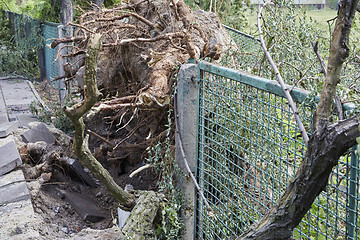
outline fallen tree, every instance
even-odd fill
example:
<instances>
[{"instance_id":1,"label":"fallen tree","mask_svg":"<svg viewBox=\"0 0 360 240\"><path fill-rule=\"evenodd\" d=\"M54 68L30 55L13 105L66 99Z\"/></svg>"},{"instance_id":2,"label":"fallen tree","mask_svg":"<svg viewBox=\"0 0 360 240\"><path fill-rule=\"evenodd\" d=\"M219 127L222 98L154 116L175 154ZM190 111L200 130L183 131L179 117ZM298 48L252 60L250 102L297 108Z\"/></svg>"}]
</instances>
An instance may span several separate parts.
<instances>
[{"instance_id":1,"label":"fallen tree","mask_svg":"<svg viewBox=\"0 0 360 240\"><path fill-rule=\"evenodd\" d=\"M232 45L231 39L214 14L201 11L194 13L181 1L171 1L157 0L155 1L130 1L113 9L104 9L94 5L93 11L84 12L75 23L68 24L77 28L74 34L64 38L56 39L49 45L53 48L60 46L59 54L65 46L71 50L65 57L73 60L64 65L65 75L56 79L64 78L66 82L76 78L82 90L83 100L74 106L65 108L65 113L72 121L75 127L73 150L77 157L124 207L130 209L134 208L123 230L124 235L136 239L146 239L153 231L153 223L163 196L152 192L142 192L139 197L127 192L115 182L111 175L99 162L96 158L108 158L121 162L125 157L133 162L142 161L149 148L163 141L173 141L173 132L167 124L168 120L168 109L172 108L171 97L177 69L189 59L207 58L215 61L219 59L222 52ZM85 135L85 127L96 123L104 124L105 120L110 120L110 126L117 126L111 138L106 131L96 132L87 129L86 131L103 142L99 149L107 153L92 153L89 148L89 136ZM168 161L169 171L173 171L174 162ZM142 217L146 211L147 218ZM107 138L101 137L108 134Z\"/></svg>"},{"instance_id":2,"label":"fallen tree","mask_svg":"<svg viewBox=\"0 0 360 240\"><path fill-rule=\"evenodd\" d=\"M216 62L221 56L221 52L232 46L229 37L219 22L213 14L200 11L195 14L181 1L169 1L158 0L150 1L129 2L114 9L102 9L94 6L94 11L84 12L77 23L69 23L77 28L73 37L57 39L50 46L55 47L59 44L76 43L67 57L75 57L79 60L73 65L66 68L65 78L84 79L84 102L79 105L85 106L87 101L91 102L84 111L76 106L67 110L67 114L77 125L75 149L80 160L85 155L84 166L88 160L95 161L87 147L87 137L84 137L84 128L81 117L92 108L91 112L99 114L106 112L105 116L111 120L111 125L118 125L118 132L123 138L119 139L114 136L109 143L113 146L110 154L115 159L130 153L134 161L140 156L132 153L140 150L142 157L148 147L166 138L167 109L170 105L172 88L178 66L190 59L208 58ZM356 143L356 139L359 135L359 118L355 117L332 124L329 120L331 112L336 85L339 81L339 73L348 51L347 44L350 29L358 0L343 0L341 6L333 37L326 79L316 117L316 130L310 138L306 156L298 172L280 199L263 219L251 227L241 239L290 239L294 229L311 206L312 202L326 186L331 170L337 163L338 159L348 148ZM130 207L135 204L133 195L126 193L119 186L107 187L124 205ZM99 53L99 59L91 63L85 59L92 57L91 51L94 39L101 40L102 46ZM111 179L98 176L105 186L113 185ZM111 96L98 102L98 86L104 96ZM130 140L134 135L138 140ZM137 123L130 126L130 122ZM91 169L92 163L88 163Z\"/></svg>"}]
</instances>

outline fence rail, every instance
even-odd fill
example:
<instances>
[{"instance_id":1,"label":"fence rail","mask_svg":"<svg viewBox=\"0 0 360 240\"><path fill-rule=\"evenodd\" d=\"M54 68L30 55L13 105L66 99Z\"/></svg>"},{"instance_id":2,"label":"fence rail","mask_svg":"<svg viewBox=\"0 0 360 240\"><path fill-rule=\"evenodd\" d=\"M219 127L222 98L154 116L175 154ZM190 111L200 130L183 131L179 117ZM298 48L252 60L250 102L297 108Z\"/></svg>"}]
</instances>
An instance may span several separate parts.
<instances>
[{"instance_id":1,"label":"fence rail","mask_svg":"<svg viewBox=\"0 0 360 240\"><path fill-rule=\"evenodd\" d=\"M206 197L215 212L208 212L201 198L197 199L196 224L196 239L235 239L246 230L248 226L261 218L279 198L294 175L306 152L306 148L289 107L281 89L277 82L254 76L234 70L204 62L198 62L199 102L197 178ZM326 191L322 192L294 232L294 239L359 239L359 214L356 209L359 203L359 166L357 157L351 149L346 156L342 157L330 177ZM309 92L295 88L292 92L292 96L297 103L300 114L306 128L307 132L311 134L312 117L315 109L315 100L309 97ZM352 109L352 105L344 105L345 110L348 114Z\"/></svg>"}]
</instances>

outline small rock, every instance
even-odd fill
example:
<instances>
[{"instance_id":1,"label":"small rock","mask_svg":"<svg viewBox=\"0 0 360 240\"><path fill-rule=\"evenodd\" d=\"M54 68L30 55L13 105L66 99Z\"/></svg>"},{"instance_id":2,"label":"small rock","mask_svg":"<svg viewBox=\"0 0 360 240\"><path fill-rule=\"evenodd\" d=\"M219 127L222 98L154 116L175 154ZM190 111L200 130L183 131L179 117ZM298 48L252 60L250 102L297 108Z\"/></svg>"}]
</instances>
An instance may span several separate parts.
<instances>
[{"instance_id":1,"label":"small rock","mask_svg":"<svg viewBox=\"0 0 360 240\"><path fill-rule=\"evenodd\" d=\"M65 194L63 192L59 191L58 190L57 195L58 195L60 199L64 199L65 198Z\"/></svg>"},{"instance_id":2,"label":"small rock","mask_svg":"<svg viewBox=\"0 0 360 240\"><path fill-rule=\"evenodd\" d=\"M60 211L60 207L58 206L59 207L55 207L54 211L55 213L59 213Z\"/></svg>"},{"instance_id":3,"label":"small rock","mask_svg":"<svg viewBox=\"0 0 360 240\"><path fill-rule=\"evenodd\" d=\"M17 226L15 229L15 233L18 234L22 234L23 233L23 229L22 231L21 227Z\"/></svg>"},{"instance_id":4,"label":"small rock","mask_svg":"<svg viewBox=\"0 0 360 240\"><path fill-rule=\"evenodd\" d=\"M64 227L60 229L62 231L67 234L69 234L69 228L66 226L64 226Z\"/></svg>"}]
</instances>

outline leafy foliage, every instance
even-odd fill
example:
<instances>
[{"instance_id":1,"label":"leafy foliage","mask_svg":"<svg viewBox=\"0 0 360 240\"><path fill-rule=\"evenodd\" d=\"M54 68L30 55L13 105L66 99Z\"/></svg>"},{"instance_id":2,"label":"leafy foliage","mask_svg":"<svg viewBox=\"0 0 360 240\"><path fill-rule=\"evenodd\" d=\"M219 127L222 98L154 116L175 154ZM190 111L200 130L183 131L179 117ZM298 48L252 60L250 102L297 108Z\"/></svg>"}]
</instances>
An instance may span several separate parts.
<instances>
[{"instance_id":1,"label":"leafy foliage","mask_svg":"<svg viewBox=\"0 0 360 240\"><path fill-rule=\"evenodd\" d=\"M157 171L160 176L158 187L160 192L164 193L167 201L161 202L161 211L160 222L156 225L155 232L158 239L169 240L182 239L182 233L184 229L184 225L180 216L181 207L183 206L183 195L178 183L181 179L180 170L175 161L171 138L170 137L172 127L172 110L169 108L168 117L168 124L167 137L164 142L160 142L150 149L148 153L149 157L148 158L149 163L154 166L155 171Z\"/></svg>"},{"instance_id":2,"label":"leafy foliage","mask_svg":"<svg viewBox=\"0 0 360 240\"><path fill-rule=\"evenodd\" d=\"M37 50L43 41L42 40L38 33L40 30L40 24L31 20L26 16L21 16L12 24L2 16L0 16L0 24L1 28L0 33L0 74L5 75L15 74L16 75L23 75L32 78L39 76L39 70L37 66ZM13 36L14 27L19 31Z\"/></svg>"}]
</instances>

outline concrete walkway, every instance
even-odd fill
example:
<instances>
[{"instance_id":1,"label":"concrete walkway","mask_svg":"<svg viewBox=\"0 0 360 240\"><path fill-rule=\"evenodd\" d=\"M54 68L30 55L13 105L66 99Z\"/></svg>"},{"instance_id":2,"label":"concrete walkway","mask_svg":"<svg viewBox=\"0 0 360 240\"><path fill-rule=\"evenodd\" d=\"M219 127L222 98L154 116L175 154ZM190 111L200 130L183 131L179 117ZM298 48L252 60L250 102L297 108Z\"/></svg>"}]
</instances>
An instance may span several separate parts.
<instances>
[{"instance_id":1,"label":"concrete walkway","mask_svg":"<svg viewBox=\"0 0 360 240\"><path fill-rule=\"evenodd\" d=\"M30 122L36 121L36 118L31 114L29 110L31 102L37 100L41 101L35 89L30 81L24 79L14 78L0 78L0 239L38 239L39 233L28 227L35 222L34 212L26 182L22 171L16 168L22 164L20 156L11 133L21 127L26 126Z\"/></svg>"}]
</instances>

